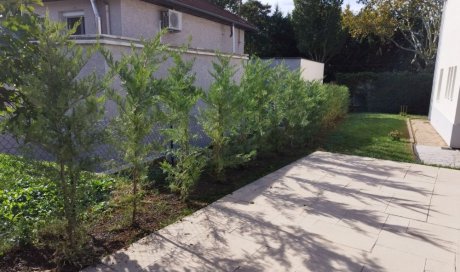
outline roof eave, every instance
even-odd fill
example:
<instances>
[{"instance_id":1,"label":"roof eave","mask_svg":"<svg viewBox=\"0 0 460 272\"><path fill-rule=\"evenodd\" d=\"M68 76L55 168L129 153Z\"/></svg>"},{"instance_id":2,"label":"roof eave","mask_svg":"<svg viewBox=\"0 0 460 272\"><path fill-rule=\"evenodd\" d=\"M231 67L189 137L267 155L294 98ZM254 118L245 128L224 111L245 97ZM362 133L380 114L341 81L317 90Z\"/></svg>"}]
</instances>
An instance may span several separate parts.
<instances>
[{"instance_id":1,"label":"roof eave","mask_svg":"<svg viewBox=\"0 0 460 272\"><path fill-rule=\"evenodd\" d=\"M183 9L183 11L187 13L187 11L192 11L192 15L200 16L198 14L206 15L225 22L229 24L234 24L235 26L245 30L252 31L257 31L257 28L253 25L247 22L242 22L225 17L215 13L200 9L196 7L182 3L178 1L174 0L141 0L143 1L162 6L169 8L179 9Z\"/></svg>"}]
</instances>

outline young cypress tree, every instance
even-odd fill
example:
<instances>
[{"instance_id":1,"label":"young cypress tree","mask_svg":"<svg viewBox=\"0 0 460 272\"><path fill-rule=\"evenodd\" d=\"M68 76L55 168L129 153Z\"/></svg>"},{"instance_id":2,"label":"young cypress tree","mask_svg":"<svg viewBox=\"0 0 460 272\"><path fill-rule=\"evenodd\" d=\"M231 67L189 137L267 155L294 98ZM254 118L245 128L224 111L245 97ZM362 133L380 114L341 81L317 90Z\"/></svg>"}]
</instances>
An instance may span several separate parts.
<instances>
[{"instance_id":1,"label":"young cypress tree","mask_svg":"<svg viewBox=\"0 0 460 272\"><path fill-rule=\"evenodd\" d=\"M41 29L36 36L35 47L36 61L33 72L25 74L20 72L15 74L22 76L16 87L24 98L33 109L34 114L30 115L25 111L12 111L7 114L6 129L20 139L39 147L52 156L55 160L56 182L60 191L59 196L63 205L63 216L66 222L65 245L66 256L77 255L77 251L81 242L77 235L77 231L80 225L79 214L79 193L78 188L82 186L81 172L88 169L93 161L93 148L102 141L102 127L101 123L104 113L104 98L103 91L106 85L94 74L82 75L81 71L91 56L91 48L84 50L68 38L74 30L67 31L66 25L52 22L47 16L42 23L37 26Z\"/></svg>"},{"instance_id":2,"label":"young cypress tree","mask_svg":"<svg viewBox=\"0 0 460 272\"><path fill-rule=\"evenodd\" d=\"M186 61L182 59L182 52L171 51L171 54L174 64L169 70L169 75L166 81L166 88L162 95L162 102L165 106L165 115L170 128L163 130L166 140L172 141L174 147L170 152L174 161L164 161L161 165L163 171L167 173L170 189L174 192L180 193L182 199L187 199L190 190L199 178L203 168L206 163L206 159L201 148L191 145L191 142L195 136L190 130L193 109L202 95L202 91L193 85L195 82L195 75L192 71L194 61Z\"/></svg>"},{"instance_id":3,"label":"young cypress tree","mask_svg":"<svg viewBox=\"0 0 460 272\"><path fill-rule=\"evenodd\" d=\"M118 60L115 61L110 51L104 50L102 52L111 70L110 73L114 76L120 77L123 93L116 91L112 91L110 97L117 104L118 114L111 122L111 130L113 137L112 143L122 154L124 162L132 167L132 216L131 221L132 225L136 224L138 193L138 184L144 179L147 168L146 161L155 151L159 151L159 142L146 139L153 133L154 129L159 126L161 122L160 96L161 92L164 88L164 82L153 75L165 60L164 54L165 46L160 43L161 32L154 39L143 42L143 48L136 48L133 44L130 52L124 55Z\"/></svg>"},{"instance_id":4,"label":"young cypress tree","mask_svg":"<svg viewBox=\"0 0 460 272\"><path fill-rule=\"evenodd\" d=\"M206 104L200 114L200 122L207 136L210 137L212 150L211 157L211 163L215 174L218 179L222 179L225 167L241 163L248 160L252 154L245 154L231 149L229 143L232 138L239 133L237 131L241 123L241 97L238 93L239 86L236 83L233 78L236 72L234 66L230 63L231 57L219 55L217 62L213 62L213 71L210 72L214 80L210 87L209 91L205 93L203 99Z\"/></svg>"}]
</instances>

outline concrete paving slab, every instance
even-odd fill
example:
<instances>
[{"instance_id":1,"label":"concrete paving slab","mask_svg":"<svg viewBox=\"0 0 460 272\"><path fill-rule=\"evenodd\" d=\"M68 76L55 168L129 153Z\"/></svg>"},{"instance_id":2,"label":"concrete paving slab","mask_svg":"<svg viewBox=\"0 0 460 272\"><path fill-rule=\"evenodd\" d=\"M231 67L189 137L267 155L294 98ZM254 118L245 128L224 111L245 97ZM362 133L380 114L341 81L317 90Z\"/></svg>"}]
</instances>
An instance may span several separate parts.
<instances>
[{"instance_id":1,"label":"concrete paving slab","mask_svg":"<svg viewBox=\"0 0 460 272\"><path fill-rule=\"evenodd\" d=\"M415 150L419 158L423 163L431 165L436 165L455 168L460 168L460 150L452 150L439 147L428 146L417 144L415 146Z\"/></svg>"},{"instance_id":2,"label":"concrete paving slab","mask_svg":"<svg viewBox=\"0 0 460 272\"><path fill-rule=\"evenodd\" d=\"M424 271L425 263L425 258L418 256L392 248L389 248L377 245L372 251L369 258L376 261L371 265L366 263L364 266L363 272L379 272L383 271L394 272L417 272Z\"/></svg>"},{"instance_id":3,"label":"concrete paving slab","mask_svg":"<svg viewBox=\"0 0 460 272\"><path fill-rule=\"evenodd\" d=\"M183 219L142 239L128 247L102 259L99 265L85 269L86 272L143 271L312 271L318 272L341 271L453 271L458 265L460 253L460 171L433 167L321 152L316 152L248 185Z\"/></svg>"}]
</instances>

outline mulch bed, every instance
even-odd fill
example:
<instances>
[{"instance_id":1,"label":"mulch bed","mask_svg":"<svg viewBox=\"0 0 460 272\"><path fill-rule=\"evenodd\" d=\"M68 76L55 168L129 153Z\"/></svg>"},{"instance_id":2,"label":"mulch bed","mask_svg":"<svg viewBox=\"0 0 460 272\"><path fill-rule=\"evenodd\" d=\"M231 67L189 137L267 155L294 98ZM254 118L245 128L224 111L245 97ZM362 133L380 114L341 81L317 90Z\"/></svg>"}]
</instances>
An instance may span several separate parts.
<instances>
[{"instance_id":1,"label":"mulch bed","mask_svg":"<svg viewBox=\"0 0 460 272\"><path fill-rule=\"evenodd\" d=\"M109 254L126 247L135 241L197 210L202 208L225 195L289 163L310 153L311 148L288 150L281 153L265 155L250 162L243 166L227 170L226 174L227 180L217 181L209 174L203 174L202 178L197 185L188 202L183 202L175 195L163 188L151 190L147 190L141 201L139 210L137 226L133 227L129 225L129 214L126 214L126 209L113 209L109 212L99 217L91 225L88 233L92 241L92 245L90 263L96 263L100 257ZM0 272L25 271L38 271L49 270L54 271L56 266L53 262L53 252L42 248L30 247L22 247L11 251L0 259ZM61 271L79 271L81 267L68 266L61 269Z\"/></svg>"}]
</instances>

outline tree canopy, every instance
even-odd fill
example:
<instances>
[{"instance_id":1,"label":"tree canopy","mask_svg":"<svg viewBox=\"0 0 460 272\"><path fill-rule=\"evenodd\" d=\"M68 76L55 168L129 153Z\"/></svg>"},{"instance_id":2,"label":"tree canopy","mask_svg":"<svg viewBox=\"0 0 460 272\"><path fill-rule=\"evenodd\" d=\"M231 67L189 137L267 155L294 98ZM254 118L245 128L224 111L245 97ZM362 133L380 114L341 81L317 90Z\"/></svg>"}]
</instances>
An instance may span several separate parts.
<instances>
[{"instance_id":1,"label":"tree canopy","mask_svg":"<svg viewBox=\"0 0 460 272\"><path fill-rule=\"evenodd\" d=\"M344 13L343 20L344 26L348 28L352 36L356 38L362 38L370 35L374 35L386 41L389 41L401 49L413 53L412 63L416 63L423 69L434 65L441 21L444 0L361 0L366 5L359 13L355 14L348 8ZM398 41L398 34L403 38Z\"/></svg>"},{"instance_id":2,"label":"tree canopy","mask_svg":"<svg viewBox=\"0 0 460 272\"><path fill-rule=\"evenodd\" d=\"M313 60L323 62L328 62L334 55L340 51L344 42L344 34L341 26L342 0L294 0L295 8L292 15L292 20L297 40L297 46L301 54Z\"/></svg>"}]
</instances>

